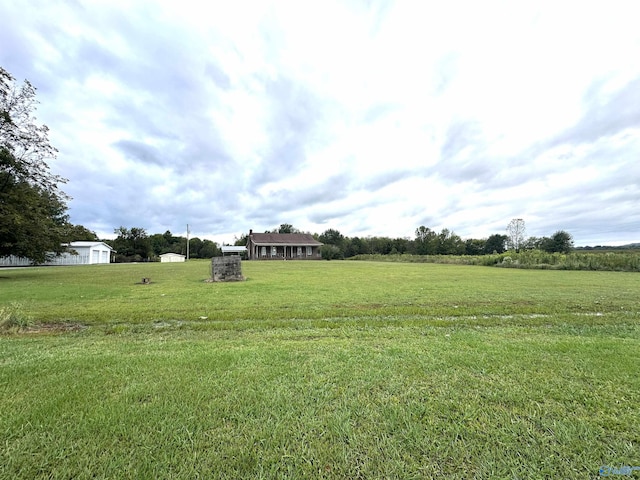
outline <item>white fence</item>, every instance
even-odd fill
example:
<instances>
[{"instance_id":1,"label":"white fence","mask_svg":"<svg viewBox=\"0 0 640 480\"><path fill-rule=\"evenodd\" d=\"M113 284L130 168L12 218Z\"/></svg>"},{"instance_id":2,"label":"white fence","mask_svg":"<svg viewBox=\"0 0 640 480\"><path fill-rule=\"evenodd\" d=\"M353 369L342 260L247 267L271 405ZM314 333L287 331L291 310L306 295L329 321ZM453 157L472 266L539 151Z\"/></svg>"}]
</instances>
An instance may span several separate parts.
<instances>
[{"instance_id":1,"label":"white fence","mask_svg":"<svg viewBox=\"0 0 640 480\"><path fill-rule=\"evenodd\" d=\"M73 265L90 264L90 259L89 255L74 255L67 253L62 254L62 255L55 257L50 260L38 265ZM6 257L0 257L0 266L10 267L25 266L33 265L30 260L23 257L11 256Z\"/></svg>"}]
</instances>

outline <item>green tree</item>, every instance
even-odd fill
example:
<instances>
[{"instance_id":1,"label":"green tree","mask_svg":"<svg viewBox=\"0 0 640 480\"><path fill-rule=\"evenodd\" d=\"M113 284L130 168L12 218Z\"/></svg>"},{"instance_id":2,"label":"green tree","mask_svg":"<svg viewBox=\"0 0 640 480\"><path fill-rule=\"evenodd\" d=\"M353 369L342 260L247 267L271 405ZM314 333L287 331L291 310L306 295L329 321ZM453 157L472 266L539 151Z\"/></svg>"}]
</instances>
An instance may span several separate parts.
<instances>
[{"instance_id":1,"label":"green tree","mask_svg":"<svg viewBox=\"0 0 640 480\"><path fill-rule=\"evenodd\" d=\"M542 249L548 252L553 253L557 252L560 253L570 253L573 248L573 240L572 235L565 231L559 230L554 233L550 238L546 239L542 245Z\"/></svg>"},{"instance_id":2,"label":"green tree","mask_svg":"<svg viewBox=\"0 0 640 480\"><path fill-rule=\"evenodd\" d=\"M508 240L507 235L497 234L493 234L487 238L483 251L483 253L487 254L496 253L500 254L506 252L506 244Z\"/></svg>"},{"instance_id":3,"label":"green tree","mask_svg":"<svg viewBox=\"0 0 640 480\"><path fill-rule=\"evenodd\" d=\"M369 253L369 248L368 243L364 240L358 237L352 237L354 238L347 239L345 247L344 256L348 258L361 254L365 254Z\"/></svg>"},{"instance_id":4,"label":"green tree","mask_svg":"<svg viewBox=\"0 0 640 480\"><path fill-rule=\"evenodd\" d=\"M190 257L193 258L201 258L200 255L200 251L202 248L203 242L200 238L196 237L189 239L189 247Z\"/></svg>"},{"instance_id":5,"label":"green tree","mask_svg":"<svg viewBox=\"0 0 640 480\"><path fill-rule=\"evenodd\" d=\"M66 183L66 179L51 173L46 160L55 158L57 151L48 141L48 127L44 125L37 125L34 114L37 103L36 96L36 89L27 81L20 87L15 86L15 80L4 68L0 67L0 148L6 151L11 155L3 155L0 169L4 177L0 184L0 190L7 178L12 177L19 181L25 181L46 191L63 200L67 199L66 195L59 191L58 184Z\"/></svg>"},{"instance_id":6,"label":"green tree","mask_svg":"<svg viewBox=\"0 0 640 480\"><path fill-rule=\"evenodd\" d=\"M318 236L318 240L327 246L330 245L336 248L334 249L321 249L321 255L325 258L329 259L336 258L344 258L344 246L345 238L337 229L328 229Z\"/></svg>"},{"instance_id":7,"label":"green tree","mask_svg":"<svg viewBox=\"0 0 640 480\"><path fill-rule=\"evenodd\" d=\"M200 258L210 258L221 255L221 251L218 247L217 243L207 239L202 241L202 245L198 253Z\"/></svg>"},{"instance_id":8,"label":"green tree","mask_svg":"<svg viewBox=\"0 0 640 480\"><path fill-rule=\"evenodd\" d=\"M404 254L408 252L412 243L410 239L399 237L392 239L392 245L391 254Z\"/></svg>"},{"instance_id":9,"label":"green tree","mask_svg":"<svg viewBox=\"0 0 640 480\"><path fill-rule=\"evenodd\" d=\"M156 256L158 256L164 253L167 253L168 249L168 244L165 235L159 234L154 234L149 236L149 240L153 254Z\"/></svg>"},{"instance_id":10,"label":"green tree","mask_svg":"<svg viewBox=\"0 0 640 480\"><path fill-rule=\"evenodd\" d=\"M175 242L175 238L169 230L168 230L161 236L164 238L166 246L170 246L171 245Z\"/></svg>"},{"instance_id":11,"label":"green tree","mask_svg":"<svg viewBox=\"0 0 640 480\"><path fill-rule=\"evenodd\" d=\"M387 255L390 254L393 248L393 243L390 237L369 237L367 240L369 245L370 253L375 254Z\"/></svg>"},{"instance_id":12,"label":"green tree","mask_svg":"<svg viewBox=\"0 0 640 480\"><path fill-rule=\"evenodd\" d=\"M148 259L153 253L150 240L144 228L132 227L130 230L122 226L114 230L117 235L116 239L112 241L112 247L117 251L116 260L122 262L140 261Z\"/></svg>"},{"instance_id":13,"label":"green tree","mask_svg":"<svg viewBox=\"0 0 640 480\"><path fill-rule=\"evenodd\" d=\"M236 237L235 239L234 246L246 246L247 244L248 239L248 235L244 233L238 238Z\"/></svg>"},{"instance_id":14,"label":"green tree","mask_svg":"<svg viewBox=\"0 0 640 480\"><path fill-rule=\"evenodd\" d=\"M415 235L416 253L419 255L432 255L436 253L437 245L437 237L436 233L429 228L424 226L421 226L416 229Z\"/></svg>"},{"instance_id":15,"label":"green tree","mask_svg":"<svg viewBox=\"0 0 640 480\"><path fill-rule=\"evenodd\" d=\"M462 255L465 251L465 243L459 236L445 228L441 232L437 237L437 248L436 253L442 255Z\"/></svg>"},{"instance_id":16,"label":"green tree","mask_svg":"<svg viewBox=\"0 0 640 480\"><path fill-rule=\"evenodd\" d=\"M13 255L30 259L34 263L42 263L54 256L64 251L63 243L68 241L66 233L69 225L66 213L66 205L55 195L25 181L18 181L14 179L5 182L4 187L0 195L0 257Z\"/></svg>"},{"instance_id":17,"label":"green tree","mask_svg":"<svg viewBox=\"0 0 640 480\"><path fill-rule=\"evenodd\" d=\"M321 234L318 238L320 242L337 246L337 247L341 248L345 238L338 230L332 229L328 229Z\"/></svg>"},{"instance_id":18,"label":"green tree","mask_svg":"<svg viewBox=\"0 0 640 480\"><path fill-rule=\"evenodd\" d=\"M467 239L465 242L465 255L479 255L483 254L486 246L486 241L481 239Z\"/></svg>"},{"instance_id":19,"label":"green tree","mask_svg":"<svg viewBox=\"0 0 640 480\"><path fill-rule=\"evenodd\" d=\"M532 236L528 237L521 247L522 249L527 250L543 249L543 245L550 239L547 237L538 237Z\"/></svg>"},{"instance_id":20,"label":"green tree","mask_svg":"<svg viewBox=\"0 0 640 480\"><path fill-rule=\"evenodd\" d=\"M64 228L64 232L65 242L82 241L98 241L99 239L95 232L90 230L85 227L81 225L77 225L67 224Z\"/></svg>"},{"instance_id":21,"label":"green tree","mask_svg":"<svg viewBox=\"0 0 640 480\"><path fill-rule=\"evenodd\" d=\"M50 172L47 161L55 157L57 150L49 143L47 126L37 124L34 114L36 104L36 89L27 81L18 87L13 76L0 66L0 255L14 255L26 257L35 262L44 261L48 256L62 252L61 244L64 239L64 229L68 224L66 201L68 197L59 189L59 185L67 180Z\"/></svg>"}]
</instances>

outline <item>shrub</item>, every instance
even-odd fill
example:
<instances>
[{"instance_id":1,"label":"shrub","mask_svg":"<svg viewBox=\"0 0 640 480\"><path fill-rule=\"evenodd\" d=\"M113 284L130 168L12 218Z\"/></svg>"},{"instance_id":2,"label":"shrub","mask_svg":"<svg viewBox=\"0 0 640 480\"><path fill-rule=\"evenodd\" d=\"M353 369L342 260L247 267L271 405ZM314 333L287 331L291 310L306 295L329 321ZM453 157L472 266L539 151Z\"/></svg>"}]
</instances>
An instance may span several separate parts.
<instances>
[{"instance_id":1,"label":"shrub","mask_svg":"<svg viewBox=\"0 0 640 480\"><path fill-rule=\"evenodd\" d=\"M320 249L321 257L326 260L339 259L343 258L342 254L340 250L337 246L330 244L324 244Z\"/></svg>"}]
</instances>

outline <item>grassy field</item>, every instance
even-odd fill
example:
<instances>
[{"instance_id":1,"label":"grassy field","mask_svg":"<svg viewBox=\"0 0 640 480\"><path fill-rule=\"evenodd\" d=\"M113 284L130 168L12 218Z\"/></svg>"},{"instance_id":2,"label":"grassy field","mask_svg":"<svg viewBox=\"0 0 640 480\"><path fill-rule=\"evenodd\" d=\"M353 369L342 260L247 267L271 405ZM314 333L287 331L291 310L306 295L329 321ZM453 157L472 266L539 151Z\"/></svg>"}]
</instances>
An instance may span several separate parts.
<instances>
[{"instance_id":1,"label":"grassy field","mask_svg":"<svg viewBox=\"0 0 640 480\"><path fill-rule=\"evenodd\" d=\"M398 264L367 262L243 262L246 283L207 284L209 262L192 261L186 264L145 264L0 270L0 308L12 309L26 329L8 328L0 337L0 478L598 478L601 466L640 466L640 300L640 275L631 273L524 270L426 264ZM151 277L151 285L138 284L142 277Z\"/></svg>"}]
</instances>

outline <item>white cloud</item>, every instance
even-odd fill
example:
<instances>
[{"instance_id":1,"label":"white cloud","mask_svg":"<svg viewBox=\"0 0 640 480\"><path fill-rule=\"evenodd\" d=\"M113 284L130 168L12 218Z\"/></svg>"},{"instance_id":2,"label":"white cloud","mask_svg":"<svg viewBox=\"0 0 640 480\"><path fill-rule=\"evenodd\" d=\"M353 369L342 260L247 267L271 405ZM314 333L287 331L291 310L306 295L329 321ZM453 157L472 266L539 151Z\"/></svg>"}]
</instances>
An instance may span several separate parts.
<instances>
[{"instance_id":1,"label":"white cloud","mask_svg":"<svg viewBox=\"0 0 640 480\"><path fill-rule=\"evenodd\" d=\"M317 233L336 227L345 235L411 236L419 225L453 230L466 237L478 238L502 232L511 217L525 218L529 235L548 235L561 228L572 232L578 244L638 241L639 220L636 213L639 188L640 115L635 107L640 99L640 43L634 2L539 2L527 5L504 2L296 2L176 2L42 3L31 10L0 0L0 17L17 19L0 32L0 64L20 79L27 78L39 88L39 119L51 127L51 140L61 151L53 170L69 179L71 220L108 236L118 225L145 227L149 232L182 231L189 222L195 235L227 242L250 228L258 231L286 223Z\"/></svg>"}]
</instances>

